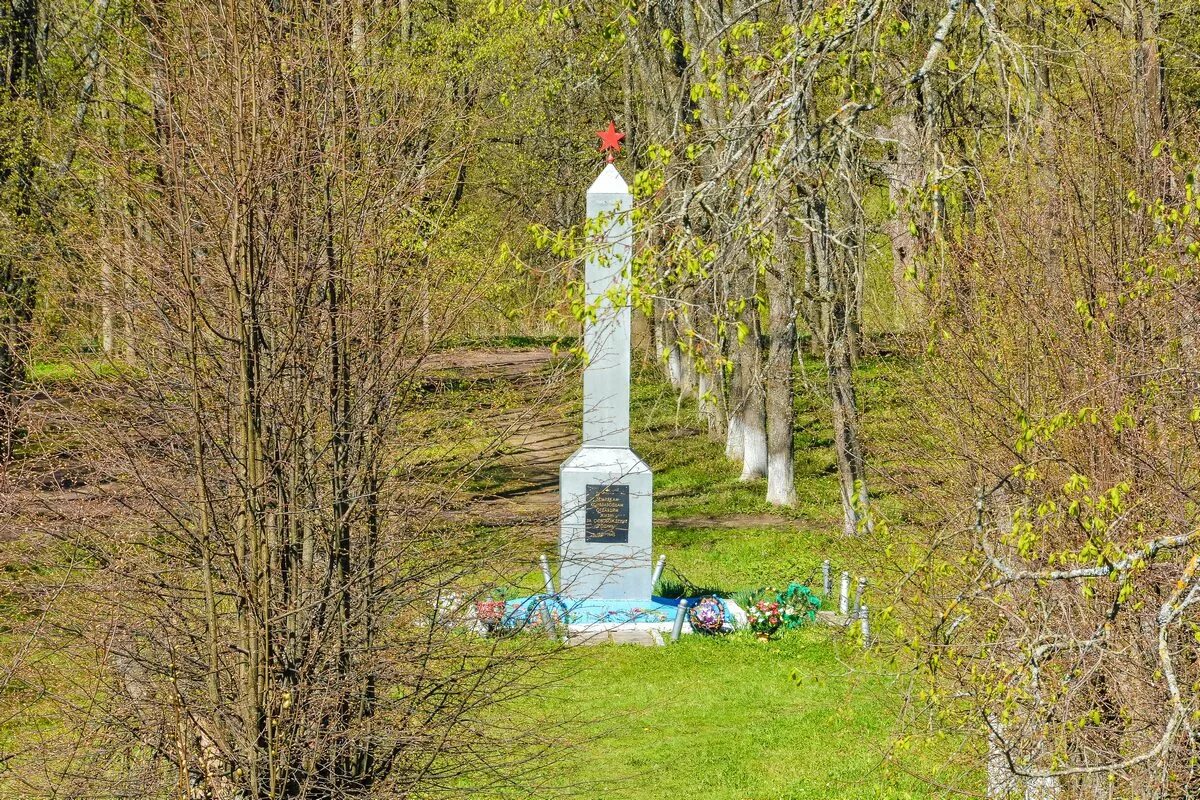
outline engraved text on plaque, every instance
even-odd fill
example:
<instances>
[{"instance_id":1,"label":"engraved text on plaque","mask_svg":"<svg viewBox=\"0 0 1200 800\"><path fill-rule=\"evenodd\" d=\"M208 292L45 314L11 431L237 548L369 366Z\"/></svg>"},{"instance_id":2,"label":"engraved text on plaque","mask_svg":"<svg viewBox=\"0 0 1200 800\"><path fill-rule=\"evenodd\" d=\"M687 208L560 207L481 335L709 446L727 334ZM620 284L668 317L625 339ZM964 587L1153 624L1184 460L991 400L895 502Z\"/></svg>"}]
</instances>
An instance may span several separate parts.
<instances>
[{"instance_id":1,"label":"engraved text on plaque","mask_svg":"<svg viewBox=\"0 0 1200 800\"><path fill-rule=\"evenodd\" d=\"M585 541L592 543L628 543L630 511L629 486L617 484L603 485L588 484L586 490Z\"/></svg>"}]
</instances>

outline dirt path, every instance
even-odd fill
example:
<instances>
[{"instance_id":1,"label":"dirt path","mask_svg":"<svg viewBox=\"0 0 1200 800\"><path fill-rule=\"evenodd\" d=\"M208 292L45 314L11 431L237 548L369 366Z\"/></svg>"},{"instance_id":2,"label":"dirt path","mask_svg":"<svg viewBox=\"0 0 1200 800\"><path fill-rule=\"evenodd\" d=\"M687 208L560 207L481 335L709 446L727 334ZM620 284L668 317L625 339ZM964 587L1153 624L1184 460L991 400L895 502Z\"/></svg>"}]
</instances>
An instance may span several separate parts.
<instances>
[{"instance_id":1,"label":"dirt path","mask_svg":"<svg viewBox=\"0 0 1200 800\"><path fill-rule=\"evenodd\" d=\"M482 420L502 443L496 462L499 490L479 497L451 515L478 523L502 526L521 525L544 527L548 536L555 530L558 513L558 466L579 446L580 434L564 422L558 378L570 379L564 372L554 375L555 360L550 348L518 349L473 348L432 353L421 365L422 381L434 384L448 381L483 384L502 381L517 389L521 399L518 407ZM73 522L108 519L119 515L120 510L104 490L89 483L90 475L79 452L63 451L25 459L14 468L0 468L0 543L21 539L30 532L59 532ZM26 409L33 438L48 441L71 427L62 405L74 399L66 389L62 398L36 397Z\"/></svg>"},{"instance_id":2,"label":"dirt path","mask_svg":"<svg viewBox=\"0 0 1200 800\"><path fill-rule=\"evenodd\" d=\"M0 543L24 539L33 534L68 538L72 531L93 529L99 526L115 524L129 512L125 504L129 500L114 485L94 485L94 474L79 453L68 450L31 457L7 468L0 467Z\"/></svg>"},{"instance_id":3,"label":"dirt path","mask_svg":"<svg viewBox=\"0 0 1200 800\"><path fill-rule=\"evenodd\" d=\"M449 350L434 353L425 358L422 364L422 371L429 373L445 372L454 374L465 379L499 379L522 380L545 372L554 358L551 349L543 347L524 350L492 348Z\"/></svg>"},{"instance_id":4,"label":"dirt path","mask_svg":"<svg viewBox=\"0 0 1200 800\"><path fill-rule=\"evenodd\" d=\"M456 350L436 354L425 361L425 370L438 376L468 381L506 381L522 395L519 407L498 413L484 421L502 441L495 464L503 478L497 481L501 488L482 494L471 504L464 515L475 523L502 526L521 525L548 526L557 519L559 506L558 467L580 444L581 434L565 422L558 381L567 376L554 373L555 359L549 347L525 350L487 349Z\"/></svg>"}]
</instances>

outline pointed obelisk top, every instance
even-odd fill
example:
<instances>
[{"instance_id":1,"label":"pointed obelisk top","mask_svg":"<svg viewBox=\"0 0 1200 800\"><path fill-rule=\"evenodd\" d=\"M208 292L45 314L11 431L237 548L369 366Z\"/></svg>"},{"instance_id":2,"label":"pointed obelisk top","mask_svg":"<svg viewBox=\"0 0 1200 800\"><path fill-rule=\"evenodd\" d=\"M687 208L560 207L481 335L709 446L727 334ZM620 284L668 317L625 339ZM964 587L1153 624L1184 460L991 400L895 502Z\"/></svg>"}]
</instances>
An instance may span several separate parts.
<instances>
[{"instance_id":1,"label":"pointed obelisk top","mask_svg":"<svg viewBox=\"0 0 1200 800\"><path fill-rule=\"evenodd\" d=\"M606 195L629 194L629 188L626 182L613 164L609 162L587 191L588 196L600 194Z\"/></svg>"}]
</instances>

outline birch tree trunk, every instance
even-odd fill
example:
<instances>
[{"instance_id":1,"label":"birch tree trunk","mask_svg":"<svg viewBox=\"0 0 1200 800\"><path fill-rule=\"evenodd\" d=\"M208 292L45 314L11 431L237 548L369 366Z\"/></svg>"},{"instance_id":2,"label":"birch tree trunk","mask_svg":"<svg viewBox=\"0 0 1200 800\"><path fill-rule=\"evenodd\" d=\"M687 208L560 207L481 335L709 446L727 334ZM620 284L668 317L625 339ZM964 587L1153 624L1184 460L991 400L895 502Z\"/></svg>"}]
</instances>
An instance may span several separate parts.
<instances>
[{"instance_id":1,"label":"birch tree trunk","mask_svg":"<svg viewBox=\"0 0 1200 800\"><path fill-rule=\"evenodd\" d=\"M135 249L139 233L138 222L135 209L127 204L122 234L121 265L123 315L124 327L124 347L126 360L132 364L136 356L136 347L134 309L130 299L135 296L134 285L136 281L135 264Z\"/></svg>"},{"instance_id":2,"label":"birch tree trunk","mask_svg":"<svg viewBox=\"0 0 1200 800\"><path fill-rule=\"evenodd\" d=\"M742 378L741 432L743 441L741 481L746 481L766 477L768 469L768 454L766 408L762 355L761 334L756 301L747 300L741 320L748 330L738 347L738 360Z\"/></svg>"},{"instance_id":3,"label":"birch tree trunk","mask_svg":"<svg viewBox=\"0 0 1200 800\"><path fill-rule=\"evenodd\" d=\"M702 362L702 368L698 375L698 414L705 427L708 436L715 441L720 441L724 435L724 424L721 400L720 373L714 370L714 366Z\"/></svg>"},{"instance_id":4,"label":"birch tree trunk","mask_svg":"<svg viewBox=\"0 0 1200 800\"><path fill-rule=\"evenodd\" d=\"M1020 787L1018 776L1014 773L1009 765L1003 742L1001 738L1004 728L997 715L989 713L988 718L987 752L986 761L987 795L988 800L1010 800L1015 797Z\"/></svg>"},{"instance_id":5,"label":"birch tree trunk","mask_svg":"<svg viewBox=\"0 0 1200 800\"><path fill-rule=\"evenodd\" d=\"M768 321L767 333L769 345L765 371L766 409L768 460L766 501L772 505L791 506L796 504L794 473L794 426L795 422L794 387L795 346L796 336L793 267L789 242L789 218L784 212L778 217L772 261L767 265Z\"/></svg>"},{"instance_id":6,"label":"birch tree trunk","mask_svg":"<svg viewBox=\"0 0 1200 800\"><path fill-rule=\"evenodd\" d=\"M740 362L739 353L739 347L735 344L732 379L730 384L729 407L729 419L726 432L726 443L725 454L728 459L735 462L742 462L744 455L745 442L743 416L743 412L746 396L744 370Z\"/></svg>"},{"instance_id":7,"label":"birch tree trunk","mask_svg":"<svg viewBox=\"0 0 1200 800\"><path fill-rule=\"evenodd\" d=\"M114 351L115 314L113 296L115 289L112 261L106 258L101 265L101 341L102 351L107 355L111 356Z\"/></svg>"},{"instance_id":8,"label":"birch tree trunk","mask_svg":"<svg viewBox=\"0 0 1200 800\"><path fill-rule=\"evenodd\" d=\"M826 353L826 365L832 402L832 415L840 493L843 510L843 533L848 536L856 536L862 503L866 495L866 484L863 478L864 462L858 431L857 411L852 378L852 366L849 347L844 326L838 326L840 330L836 332Z\"/></svg>"}]
</instances>

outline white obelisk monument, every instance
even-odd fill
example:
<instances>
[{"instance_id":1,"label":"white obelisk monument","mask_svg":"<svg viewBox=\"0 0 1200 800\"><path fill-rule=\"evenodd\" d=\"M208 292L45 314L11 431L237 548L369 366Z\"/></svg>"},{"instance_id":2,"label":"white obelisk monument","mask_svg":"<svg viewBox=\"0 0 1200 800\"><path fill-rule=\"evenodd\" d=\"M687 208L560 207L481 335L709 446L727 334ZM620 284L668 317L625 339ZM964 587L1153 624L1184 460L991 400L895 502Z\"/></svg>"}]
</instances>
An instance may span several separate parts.
<instances>
[{"instance_id":1,"label":"white obelisk monument","mask_svg":"<svg viewBox=\"0 0 1200 800\"><path fill-rule=\"evenodd\" d=\"M590 313L584 324L585 367L582 447L561 466L560 592L566 597L649 601L652 593L652 475L650 469L630 448L631 299L632 195L609 155L606 167L587 192L588 231L593 234L585 267L586 299ZM619 150L620 135L610 122L608 131L600 133L604 150Z\"/></svg>"}]
</instances>

